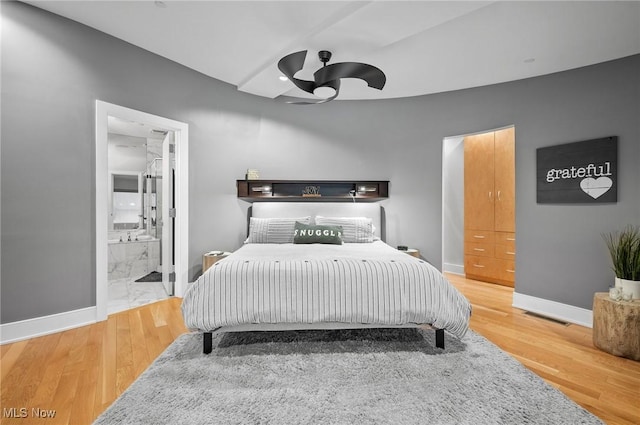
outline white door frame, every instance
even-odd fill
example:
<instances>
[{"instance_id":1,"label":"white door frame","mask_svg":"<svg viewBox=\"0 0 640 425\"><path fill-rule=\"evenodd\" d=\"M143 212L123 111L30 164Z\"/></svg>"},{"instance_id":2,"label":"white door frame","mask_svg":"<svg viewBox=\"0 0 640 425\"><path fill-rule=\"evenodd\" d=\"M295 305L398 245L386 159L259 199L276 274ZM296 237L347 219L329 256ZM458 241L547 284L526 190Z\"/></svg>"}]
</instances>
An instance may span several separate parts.
<instances>
[{"instance_id":1,"label":"white door frame","mask_svg":"<svg viewBox=\"0 0 640 425\"><path fill-rule=\"evenodd\" d=\"M189 215L188 182L189 174L188 165L188 124L98 100L96 100L95 152L96 215L96 321L102 321L107 319L108 294L107 290L108 278L108 125L108 117L111 116L126 120L148 124L174 132L175 140L176 186L175 190L177 210L175 225L175 270L176 274L175 291L175 296L182 297L188 281L188 219Z\"/></svg>"}]
</instances>

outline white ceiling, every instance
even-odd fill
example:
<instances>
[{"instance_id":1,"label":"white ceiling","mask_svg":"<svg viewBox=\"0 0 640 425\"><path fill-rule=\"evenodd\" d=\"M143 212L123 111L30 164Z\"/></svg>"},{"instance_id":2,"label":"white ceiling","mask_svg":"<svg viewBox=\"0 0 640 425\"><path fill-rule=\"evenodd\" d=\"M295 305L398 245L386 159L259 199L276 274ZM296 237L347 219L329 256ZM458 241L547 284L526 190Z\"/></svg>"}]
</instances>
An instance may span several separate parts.
<instances>
[{"instance_id":1,"label":"white ceiling","mask_svg":"<svg viewBox=\"0 0 640 425\"><path fill-rule=\"evenodd\" d=\"M369 88L359 79L343 79L339 99L371 99L404 97L435 93L516 80L580 67L640 53L640 2L602 1L376 1L366 2L344 1L65 1L28 1L28 3L85 24L217 79L237 86L238 90L270 98L281 95L304 96L291 82L279 80L278 60L285 55L300 50L309 50L305 67L296 77L311 80L313 71L322 66L317 57L318 50L333 51L331 62L364 62L381 68L387 76L387 84L382 91Z\"/></svg>"}]
</instances>

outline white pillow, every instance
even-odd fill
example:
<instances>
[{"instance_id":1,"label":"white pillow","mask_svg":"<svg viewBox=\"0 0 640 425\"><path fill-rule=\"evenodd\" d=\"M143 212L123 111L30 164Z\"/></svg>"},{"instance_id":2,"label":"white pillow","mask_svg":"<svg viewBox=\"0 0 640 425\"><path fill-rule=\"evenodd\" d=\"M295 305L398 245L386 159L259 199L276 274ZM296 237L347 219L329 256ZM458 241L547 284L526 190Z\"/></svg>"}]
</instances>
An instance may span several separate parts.
<instances>
[{"instance_id":1,"label":"white pillow","mask_svg":"<svg viewBox=\"0 0 640 425\"><path fill-rule=\"evenodd\" d=\"M305 217L291 218L260 218L250 217L249 235L244 243L275 243L279 244L288 243L293 243L294 237L294 227L296 221L305 224L310 224L311 219L310 215Z\"/></svg>"},{"instance_id":2,"label":"white pillow","mask_svg":"<svg viewBox=\"0 0 640 425\"><path fill-rule=\"evenodd\" d=\"M374 241L374 230L373 221L371 218L363 217L331 217L315 216L315 223L321 225L342 226L343 230L342 237L344 243L370 243Z\"/></svg>"}]
</instances>

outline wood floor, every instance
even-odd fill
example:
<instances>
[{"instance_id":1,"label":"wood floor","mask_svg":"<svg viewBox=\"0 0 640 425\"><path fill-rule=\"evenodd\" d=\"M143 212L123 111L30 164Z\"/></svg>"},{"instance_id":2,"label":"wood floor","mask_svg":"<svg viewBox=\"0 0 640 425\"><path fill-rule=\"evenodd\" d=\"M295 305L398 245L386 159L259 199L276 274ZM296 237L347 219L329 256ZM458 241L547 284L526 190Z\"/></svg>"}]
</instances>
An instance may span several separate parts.
<instances>
[{"instance_id":1,"label":"wood floor","mask_svg":"<svg viewBox=\"0 0 640 425\"><path fill-rule=\"evenodd\" d=\"M180 299L173 298L109 316L107 321L59 333L1 346L1 386L2 424L45 424L84 425L89 424L116 399L155 358L180 335L186 332L180 310ZM46 412L55 410L55 417L50 419L36 418L38 408Z\"/></svg>"},{"instance_id":2,"label":"wood floor","mask_svg":"<svg viewBox=\"0 0 640 425\"><path fill-rule=\"evenodd\" d=\"M1 424L89 424L121 394L146 367L178 336L186 331L182 321L179 299L170 299L110 316L107 321L77 329L1 346ZM449 279L472 302L474 309L470 327L493 342L568 396L609 424L640 424L640 363L610 355L595 348L592 343L590 329L575 325L566 325L529 315L511 306L513 289L469 280L449 274ZM44 418L55 410L55 417Z\"/></svg>"},{"instance_id":3,"label":"wood floor","mask_svg":"<svg viewBox=\"0 0 640 425\"><path fill-rule=\"evenodd\" d=\"M513 288L468 280L460 276L448 274L449 280L472 302L473 310L470 327L510 354L553 386L559 389L570 398L609 424L640 424L640 362L614 356L597 349L592 342L592 332L590 328L571 324L567 325L528 314L521 310L511 307Z\"/></svg>"}]
</instances>

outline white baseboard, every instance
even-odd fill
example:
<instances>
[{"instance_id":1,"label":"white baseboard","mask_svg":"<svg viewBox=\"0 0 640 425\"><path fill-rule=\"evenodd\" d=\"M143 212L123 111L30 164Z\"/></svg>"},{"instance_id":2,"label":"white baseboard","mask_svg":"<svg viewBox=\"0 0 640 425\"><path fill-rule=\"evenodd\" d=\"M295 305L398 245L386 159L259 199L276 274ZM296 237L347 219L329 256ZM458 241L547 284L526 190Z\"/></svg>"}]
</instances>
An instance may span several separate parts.
<instances>
[{"instance_id":1,"label":"white baseboard","mask_svg":"<svg viewBox=\"0 0 640 425\"><path fill-rule=\"evenodd\" d=\"M96 323L96 306L82 309L66 312L14 322L4 324L0 324L0 345L19 341L62 331Z\"/></svg>"},{"instance_id":2,"label":"white baseboard","mask_svg":"<svg viewBox=\"0 0 640 425\"><path fill-rule=\"evenodd\" d=\"M592 311L586 309L548 300L514 292L513 295L513 307L519 308L528 311L555 319L584 326L590 328L593 326L593 316Z\"/></svg>"},{"instance_id":3,"label":"white baseboard","mask_svg":"<svg viewBox=\"0 0 640 425\"><path fill-rule=\"evenodd\" d=\"M14 322L4 324L0 324L0 345L19 341L96 323L96 306L82 309ZM512 306L518 308L552 318L592 328L592 311L578 307L514 292ZM445 264L444 271L460 274L458 269L449 267L456 265Z\"/></svg>"},{"instance_id":4,"label":"white baseboard","mask_svg":"<svg viewBox=\"0 0 640 425\"><path fill-rule=\"evenodd\" d=\"M443 266L443 272L446 272L459 275L464 275L464 265L455 264L449 263L444 263Z\"/></svg>"}]
</instances>

